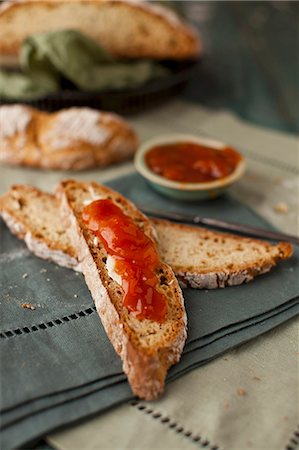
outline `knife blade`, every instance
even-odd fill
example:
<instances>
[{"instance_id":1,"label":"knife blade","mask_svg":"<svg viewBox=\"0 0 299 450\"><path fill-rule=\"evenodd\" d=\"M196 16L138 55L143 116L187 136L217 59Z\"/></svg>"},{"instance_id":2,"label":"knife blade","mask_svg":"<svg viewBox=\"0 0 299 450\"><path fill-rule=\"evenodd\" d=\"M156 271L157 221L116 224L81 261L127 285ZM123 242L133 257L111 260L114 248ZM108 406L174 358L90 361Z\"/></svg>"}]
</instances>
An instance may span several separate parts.
<instances>
[{"instance_id":1,"label":"knife blade","mask_svg":"<svg viewBox=\"0 0 299 450\"><path fill-rule=\"evenodd\" d=\"M294 235L272 231L260 228L225 220L199 216L200 215L184 214L171 211L167 212L147 207L146 208L140 207L143 213L149 216L165 219L173 221L195 225L202 225L229 231L236 232L241 234L273 240L282 240L291 242L296 245L299 245L299 237Z\"/></svg>"}]
</instances>

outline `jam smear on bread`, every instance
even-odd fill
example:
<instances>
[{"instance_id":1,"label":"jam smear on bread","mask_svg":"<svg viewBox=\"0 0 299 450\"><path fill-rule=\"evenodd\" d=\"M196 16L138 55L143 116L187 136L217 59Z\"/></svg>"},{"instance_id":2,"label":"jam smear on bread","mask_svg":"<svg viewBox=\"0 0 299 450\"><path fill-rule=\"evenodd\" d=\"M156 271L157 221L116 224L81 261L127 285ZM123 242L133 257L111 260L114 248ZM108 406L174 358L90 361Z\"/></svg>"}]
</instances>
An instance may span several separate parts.
<instances>
[{"instance_id":1,"label":"jam smear on bread","mask_svg":"<svg viewBox=\"0 0 299 450\"><path fill-rule=\"evenodd\" d=\"M87 226L103 244L108 254L114 258L115 263L114 270L121 278L122 286L124 293L124 306L131 312L135 314L137 319L147 319L161 323L165 321L167 312L167 302L165 296L158 291L159 279L156 272L160 262L161 264L155 243L136 225L132 219L128 216L110 199L100 199L92 202L84 207L82 217Z\"/></svg>"}]
</instances>

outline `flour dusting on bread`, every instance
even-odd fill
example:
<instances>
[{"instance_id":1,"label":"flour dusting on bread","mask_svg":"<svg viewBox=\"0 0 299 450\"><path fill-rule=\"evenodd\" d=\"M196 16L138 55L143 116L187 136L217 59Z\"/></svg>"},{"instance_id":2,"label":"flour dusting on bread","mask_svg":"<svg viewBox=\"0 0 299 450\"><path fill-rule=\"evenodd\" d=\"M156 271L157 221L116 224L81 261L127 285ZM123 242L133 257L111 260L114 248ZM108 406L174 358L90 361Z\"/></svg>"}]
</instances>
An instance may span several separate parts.
<instances>
[{"instance_id":1,"label":"flour dusting on bread","mask_svg":"<svg viewBox=\"0 0 299 450\"><path fill-rule=\"evenodd\" d=\"M51 128L45 133L44 140L46 142L50 142L52 150L59 150L62 148L70 146L75 141L85 141L90 144L99 145L103 144L111 134L111 133L107 127L103 127L100 123L101 113L95 110L88 108L71 108L67 110L64 110L57 114L56 119Z\"/></svg>"},{"instance_id":2,"label":"flour dusting on bread","mask_svg":"<svg viewBox=\"0 0 299 450\"><path fill-rule=\"evenodd\" d=\"M33 116L30 114L30 110L22 105L17 104L15 105L5 105L1 106L0 111L0 139L8 138L13 137L17 134L25 132Z\"/></svg>"}]
</instances>

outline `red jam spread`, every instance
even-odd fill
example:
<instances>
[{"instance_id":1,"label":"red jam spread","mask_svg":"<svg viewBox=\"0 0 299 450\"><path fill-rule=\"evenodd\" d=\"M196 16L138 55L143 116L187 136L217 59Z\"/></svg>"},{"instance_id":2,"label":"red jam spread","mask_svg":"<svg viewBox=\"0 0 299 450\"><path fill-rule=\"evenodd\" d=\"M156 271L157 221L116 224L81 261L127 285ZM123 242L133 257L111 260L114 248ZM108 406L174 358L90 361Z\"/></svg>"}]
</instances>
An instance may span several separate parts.
<instances>
[{"instance_id":1,"label":"red jam spread","mask_svg":"<svg viewBox=\"0 0 299 450\"><path fill-rule=\"evenodd\" d=\"M180 182L193 183L209 182L226 177L232 173L241 159L241 155L232 148L227 147L222 150L218 150L211 147L191 142L185 142L183 143L176 143L156 146L146 153L145 160L147 165L156 174L168 179Z\"/></svg>"},{"instance_id":2,"label":"red jam spread","mask_svg":"<svg viewBox=\"0 0 299 450\"><path fill-rule=\"evenodd\" d=\"M167 305L165 296L157 290L159 279L155 272L160 263L156 247L153 241L143 233L141 229L111 200L107 199L94 201L86 206L83 211L83 220L87 225L89 230L93 232L103 244L108 254L114 258L115 262L114 270L122 278L122 287L124 291L124 306L130 311L135 313L138 319L149 319L161 323L166 319Z\"/></svg>"}]
</instances>

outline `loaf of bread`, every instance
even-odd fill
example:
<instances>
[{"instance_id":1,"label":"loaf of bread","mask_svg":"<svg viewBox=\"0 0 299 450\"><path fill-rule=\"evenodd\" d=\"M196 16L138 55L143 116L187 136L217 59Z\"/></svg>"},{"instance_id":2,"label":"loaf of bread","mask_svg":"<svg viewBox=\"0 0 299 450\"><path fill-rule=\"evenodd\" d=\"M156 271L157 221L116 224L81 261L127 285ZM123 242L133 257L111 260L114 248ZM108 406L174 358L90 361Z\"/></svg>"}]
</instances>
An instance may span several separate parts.
<instances>
[{"instance_id":1,"label":"loaf of bread","mask_svg":"<svg viewBox=\"0 0 299 450\"><path fill-rule=\"evenodd\" d=\"M182 286L203 289L221 288L251 281L256 276L267 272L280 261L289 258L292 254L292 245L283 242L273 245L264 241L217 232L198 227L172 223L164 220L152 219L151 222L154 226L162 259L172 268ZM0 214L13 234L24 240L31 251L39 257L53 261L62 266L81 271L76 250L71 244L65 228L61 222L58 211L58 202L54 195L48 194L28 185L16 185L11 187L10 191L0 198Z\"/></svg>"},{"instance_id":2,"label":"loaf of bread","mask_svg":"<svg viewBox=\"0 0 299 450\"><path fill-rule=\"evenodd\" d=\"M77 29L100 44L116 57L140 59L149 58L158 60L165 59L177 60L195 58L201 53L201 43L195 31L181 20L168 8L137 0L20 0L9 0L0 7L0 64L11 63L16 63L22 42L27 37L39 33L65 29Z\"/></svg>"},{"instance_id":3,"label":"loaf of bread","mask_svg":"<svg viewBox=\"0 0 299 450\"><path fill-rule=\"evenodd\" d=\"M80 170L95 167L104 167L131 157L137 148L138 140L135 132L128 123L115 114L101 112L88 108L71 108L62 110L58 112L49 114L23 105L16 104L0 106L0 162L49 169L72 170Z\"/></svg>"},{"instance_id":4,"label":"loaf of bread","mask_svg":"<svg viewBox=\"0 0 299 450\"><path fill-rule=\"evenodd\" d=\"M144 297L138 300L136 310L132 311L124 303L124 287L128 282L126 277L124 284L120 272L115 272L115 265L118 257L108 252L107 248L101 239L95 238L94 232L89 229L82 215L84 207L95 200L110 200L113 206L133 222L139 233L149 240L156 249L154 229L149 220L131 203L115 191L95 183L83 183L70 180L62 182L58 187L57 194L60 204L61 214L71 242L76 250L87 285L94 300L97 310L107 334L116 351L120 356L123 362L123 369L127 376L134 394L141 398L149 400L156 398L163 392L165 379L168 369L180 359L186 338L186 316L183 297L177 280L171 268L160 260L154 263L153 272L147 275L150 284L146 287L146 297L154 288L164 298L166 311L162 321L148 316L140 317L141 306L140 301L147 304L146 308L157 308L153 296L148 300ZM138 267L132 276L131 265L125 269L123 273L131 272L130 278L138 273L142 280L146 279L142 268ZM111 230L108 226L103 233L106 239ZM131 225L127 225L130 229L130 236L136 236L137 231L132 231ZM148 287L153 285L153 276L157 277L157 287ZM149 247L140 247L140 251L149 252ZM141 289L134 277L134 283L137 283L137 293ZM95 222L92 218L93 230ZM127 242L125 237L122 242ZM130 264L135 264L134 259Z\"/></svg>"}]
</instances>

